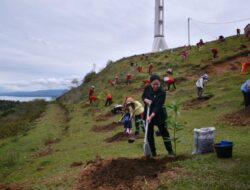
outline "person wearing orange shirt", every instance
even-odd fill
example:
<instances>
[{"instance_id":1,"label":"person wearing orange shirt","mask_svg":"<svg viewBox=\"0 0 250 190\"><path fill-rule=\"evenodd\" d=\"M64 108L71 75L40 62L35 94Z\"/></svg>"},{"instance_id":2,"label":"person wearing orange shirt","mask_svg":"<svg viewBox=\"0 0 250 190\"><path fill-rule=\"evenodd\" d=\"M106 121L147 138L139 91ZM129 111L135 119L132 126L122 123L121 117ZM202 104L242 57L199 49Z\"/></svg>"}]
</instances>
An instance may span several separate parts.
<instances>
[{"instance_id":1,"label":"person wearing orange shirt","mask_svg":"<svg viewBox=\"0 0 250 190\"><path fill-rule=\"evenodd\" d=\"M250 53L248 56L248 60L246 62L242 63L241 75L245 74L247 71L247 69L250 75Z\"/></svg>"}]
</instances>

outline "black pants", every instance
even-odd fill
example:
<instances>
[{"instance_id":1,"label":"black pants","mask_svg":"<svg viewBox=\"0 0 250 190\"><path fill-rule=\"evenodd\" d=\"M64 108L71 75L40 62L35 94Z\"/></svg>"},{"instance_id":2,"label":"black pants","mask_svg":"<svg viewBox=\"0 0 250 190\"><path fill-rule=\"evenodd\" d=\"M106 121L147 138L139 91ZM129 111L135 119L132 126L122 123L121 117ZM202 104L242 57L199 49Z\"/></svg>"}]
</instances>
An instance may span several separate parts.
<instances>
[{"instance_id":1,"label":"black pants","mask_svg":"<svg viewBox=\"0 0 250 190\"><path fill-rule=\"evenodd\" d=\"M244 100L245 107L246 107L250 106L250 93L245 93L247 92L241 91L243 92Z\"/></svg>"},{"instance_id":2,"label":"black pants","mask_svg":"<svg viewBox=\"0 0 250 190\"><path fill-rule=\"evenodd\" d=\"M203 94L203 88L199 87L197 87L197 94L199 98L201 98Z\"/></svg>"},{"instance_id":3,"label":"black pants","mask_svg":"<svg viewBox=\"0 0 250 190\"><path fill-rule=\"evenodd\" d=\"M173 85L174 89L176 89L176 87L175 83L172 83L172 84L168 84L168 90L170 90L171 85Z\"/></svg>"},{"instance_id":4,"label":"black pants","mask_svg":"<svg viewBox=\"0 0 250 190\"><path fill-rule=\"evenodd\" d=\"M166 124L160 124L162 125L158 125L158 128L162 136L164 143L166 149L169 153L173 151L172 146L170 139L170 136L166 126L164 125ZM155 142L154 137L154 123L151 122L148 127L148 136L147 134L148 140L152 154L154 157L156 154Z\"/></svg>"},{"instance_id":5,"label":"black pants","mask_svg":"<svg viewBox=\"0 0 250 190\"><path fill-rule=\"evenodd\" d=\"M112 100L111 99L107 99L105 105L106 106L110 106L112 104Z\"/></svg>"}]
</instances>

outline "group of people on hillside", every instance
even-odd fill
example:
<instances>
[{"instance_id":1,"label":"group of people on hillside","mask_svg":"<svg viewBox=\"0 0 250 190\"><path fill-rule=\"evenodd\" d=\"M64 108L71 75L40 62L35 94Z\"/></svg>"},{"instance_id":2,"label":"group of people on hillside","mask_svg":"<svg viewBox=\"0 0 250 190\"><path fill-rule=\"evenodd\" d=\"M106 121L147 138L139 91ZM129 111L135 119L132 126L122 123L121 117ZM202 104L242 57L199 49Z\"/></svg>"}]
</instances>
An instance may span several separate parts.
<instances>
[{"instance_id":1,"label":"group of people on hillside","mask_svg":"<svg viewBox=\"0 0 250 190\"><path fill-rule=\"evenodd\" d=\"M153 156L156 156L156 152L154 136L154 126L157 126L162 137L166 150L170 156L174 154L172 147L169 133L167 129L167 122L166 124L167 115L166 108L164 107L166 96L166 92L170 90L172 86L176 90L175 78L174 78L172 69L167 69L166 73L162 79L159 75L154 75L153 72L154 67L152 63L148 67L148 74L150 75L150 79L143 80L144 92L143 90L142 99L144 106L140 103L141 102L131 97L127 97L124 102L122 109L124 114L123 117L125 132L129 137L132 133L132 122L134 119L135 131L133 135L137 136L141 131L145 133L145 123L148 123L148 134L147 138L150 146L151 151ZM209 75L205 73L200 76L196 82L197 94L197 98L202 98L204 93L205 86L209 79ZM250 106L250 79L241 85L241 90L243 94L244 100L244 104L246 108ZM250 53L246 62L242 63L241 75L248 73L250 74ZM90 104L96 101L98 99L94 94L95 90L95 86L91 86L89 90L89 98ZM112 94L108 91L106 98L105 106L109 106L112 104L113 100ZM129 85L132 79L132 74L128 73L126 77L126 84ZM215 48L211 49L214 58L218 57L218 50ZM136 69L139 73L143 72L143 68L141 65L137 65ZM120 77L116 76L114 81L115 85L119 83L119 78ZM199 46L203 46L204 44L203 40L200 40ZM150 110L148 118L146 115L148 108ZM162 81L166 86L166 90L161 84Z\"/></svg>"}]
</instances>

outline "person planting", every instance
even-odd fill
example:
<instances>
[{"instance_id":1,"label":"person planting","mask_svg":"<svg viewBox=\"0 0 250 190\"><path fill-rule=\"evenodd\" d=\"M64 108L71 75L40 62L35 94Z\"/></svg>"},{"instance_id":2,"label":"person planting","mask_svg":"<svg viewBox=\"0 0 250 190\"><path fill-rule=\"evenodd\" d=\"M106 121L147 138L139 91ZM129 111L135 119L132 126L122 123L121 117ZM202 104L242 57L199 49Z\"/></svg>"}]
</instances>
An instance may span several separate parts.
<instances>
[{"instance_id":1,"label":"person planting","mask_svg":"<svg viewBox=\"0 0 250 190\"><path fill-rule=\"evenodd\" d=\"M250 75L250 53L248 56L248 60L246 62L242 63L241 75L245 74L247 71L247 69Z\"/></svg>"},{"instance_id":2,"label":"person planting","mask_svg":"<svg viewBox=\"0 0 250 190\"><path fill-rule=\"evenodd\" d=\"M175 80L173 76L173 74L172 69L168 69L166 75L163 80L165 81L163 82L166 82L167 86L167 90L168 92L173 84L174 89L176 89Z\"/></svg>"},{"instance_id":3,"label":"person planting","mask_svg":"<svg viewBox=\"0 0 250 190\"><path fill-rule=\"evenodd\" d=\"M135 135L139 135L140 129L140 125L142 129L144 132L143 118L144 108L140 102L133 99L134 98L129 97L126 101L127 106L129 109L131 117L131 119L134 119L135 123L135 129L136 127Z\"/></svg>"},{"instance_id":4,"label":"person planting","mask_svg":"<svg viewBox=\"0 0 250 190\"><path fill-rule=\"evenodd\" d=\"M127 85L131 84L132 80L132 74L128 73L126 79L126 83Z\"/></svg>"},{"instance_id":5,"label":"person planting","mask_svg":"<svg viewBox=\"0 0 250 190\"><path fill-rule=\"evenodd\" d=\"M143 67L140 65L138 65L136 69L140 74L143 70Z\"/></svg>"},{"instance_id":6,"label":"person planting","mask_svg":"<svg viewBox=\"0 0 250 190\"><path fill-rule=\"evenodd\" d=\"M211 52L214 60L215 59L219 56L218 55L219 52L217 48L213 48L212 47Z\"/></svg>"},{"instance_id":7,"label":"person planting","mask_svg":"<svg viewBox=\"0 0 250 190\"><path fill-rule=\"evenodd\" d=\"M106 99L106 100L105 106L110 106L113 102L113 100L112 102L113 98L111 94L112 93L108 93Z\"/></svg>"},{"instance_id":8,"label":"person planting","mask_svg":"<svg viewBox=\"0 0 250 190\"><path fill-rule=\"evenodd\" d=\"M95 90L95 86L91 86L89 90L89 91L88 95L90 104L92 104L94 94ZM94 101L95 101L95 100L94 99Z\"/></svg>"},{"instance_id":9,"label":"person planting","mask_svg":"<svg viewBox=\"0 0 250 190\"><path fill-rule=\"evenodd\" d=\"M243 93L244 99L244 104L246 109L249 105L250 107L250 79L246 81L241 87L241 89Z\"/></svg>"},{"instance_id":10,"label":"person planting","mask_svg":"<svg viewBox=\"0 0 250 190\"><path fill-rule=\"evenodd\" d=\"M198 98L201 98L203 94L204 90L205 84L208 80L209 76L206 74L203 75L198 79L196 83L197 91Z\"/></svg>"},{"instance_id":11,"label":"person planting","mask_svg":"<svg viewBox=\"0 0 250 190\"><path fill-rule=\"evenodd\" d=\"M150 63L148 68L148 72L150 76L151 75L154 68L153 64L151 63Z\"/></svg>"},{"instance_id":12,"label":"person planting","mask_svg":"<svg viewBox=\"0 0 250 190\"><path fill-rule=\"evenodd\" d=\"M150 79L151 83L151 85L147 86L144 90L142 97L143 102L145 103L145 107L144 110L148 110L148 105L150 108L150 112L148 117L146 117L146 111L144 113L144 118L149 125L148 126L148 133L147 137L149 145L151 150L152 156L156 156L156 152L154 136L154 125L158 126L160 132L163 138L164 144L167 151L169 155L174 156L174 151L173 151L169 133L167 129L167 125L166 121L167 115L166 109L164 106L165 101L166 97L166 92L162 89L160 81L160 77L157 75L152 75Z\"/></svg>"}]
</instances>

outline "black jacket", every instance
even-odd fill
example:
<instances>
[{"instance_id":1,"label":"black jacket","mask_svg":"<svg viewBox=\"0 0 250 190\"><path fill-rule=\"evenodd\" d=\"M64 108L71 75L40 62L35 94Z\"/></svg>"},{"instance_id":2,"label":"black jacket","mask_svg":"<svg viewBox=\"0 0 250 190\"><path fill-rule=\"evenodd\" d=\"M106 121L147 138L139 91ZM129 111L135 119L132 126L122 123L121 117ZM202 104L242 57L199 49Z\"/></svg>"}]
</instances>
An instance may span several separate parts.
<instances>
[{"instance_id":1,"label":"black jacket","mask_svg":"<svg viewBox=\"0 0 250 190\"><path fill-rule=\"evenodd\" d=\"M160 125L165 124L165 122L167 118L167 114L166 109L164 106L166 98L166 92L160 87L158 91L156 92L154 92L152 87L150 85L145 88L142 96L142 100L147 99L152 100L152 103L150 107L150 114L154 112L155 113L155 117L153 118L152 123L155 125ZM144 119L146 118L147 110L147 104L145 103Z\"/></svg>"}]
</instances>

